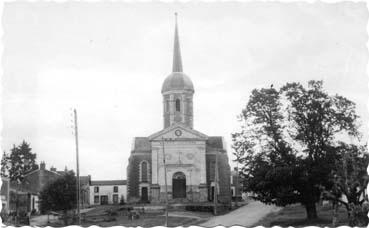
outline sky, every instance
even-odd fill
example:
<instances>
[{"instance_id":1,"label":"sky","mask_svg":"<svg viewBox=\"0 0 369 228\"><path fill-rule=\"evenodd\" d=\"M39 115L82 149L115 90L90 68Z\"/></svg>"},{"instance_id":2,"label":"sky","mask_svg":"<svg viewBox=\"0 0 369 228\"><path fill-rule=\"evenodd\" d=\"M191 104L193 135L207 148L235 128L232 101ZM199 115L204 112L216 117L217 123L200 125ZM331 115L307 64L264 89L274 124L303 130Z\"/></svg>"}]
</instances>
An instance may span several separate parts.
<instances>
[{"instance_id":1,"label":"sky","mask_svg":"<svg viewBox=\"0 0 369 228\"><path fill-rule=\"evenodd\" d=\"M224 136L228 144L229 159L232 160L231 133L237 131L240 125L237 117L245 106L252 89L269 87L272 83L276 89L287 82L299 82L306 85L308 80L323 80L326 91L333 95L337 93L357 103L357 112L361 117L361 132L368 132L368 79L365 68L368 60L366 24L368 20L368 13L365 3L342 2L333 4L319 2L311 3L250 2L246 3L205 2L172 3L84 2L71 1L62 3L46 2L5 2L2 16L3 42L2 65L2 150L9 151L13 144L20 144L23 139L31 144L33 152L37 153L37 162L45 161L47 167L75 169L75 147L71 109L76 107L78 114L80 165L80 175L91 175L93 180L104 179L126 179L126 169L134 137L150 135L163 129L161 84L171 71L174 30L174 12L178 12L178 24L184 72L192 79L195 88L194 101L194 129L210 136Z\"/></svg>"}]
</instances>

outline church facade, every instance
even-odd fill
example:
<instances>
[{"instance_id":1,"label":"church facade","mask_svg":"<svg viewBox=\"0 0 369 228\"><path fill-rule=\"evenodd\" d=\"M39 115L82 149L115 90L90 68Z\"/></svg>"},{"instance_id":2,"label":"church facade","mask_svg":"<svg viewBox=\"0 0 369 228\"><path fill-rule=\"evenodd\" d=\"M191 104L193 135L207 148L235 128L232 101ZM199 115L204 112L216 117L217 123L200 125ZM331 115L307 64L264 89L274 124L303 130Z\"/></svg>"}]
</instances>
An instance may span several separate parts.
<instances>
[{"instance_id":1,"label":"church facade","mask_svg":"<svg viewBox=\"0 0 369 228\"><path fill-rule=\"evenodd\" d=\"M144 202L161 203L165 202L167 197L170 202L204 202L213 201L217 191L218 202L227 203L231 201L230 170L224 138L219 136L209 136L194 129L193 124L193 98L195 90L191 79L183 71L178 32L177 19L176 17L175 30L172 73L164 80L161 91L163 99L163 116L164 128L148 137L134 137L127 172L127 201L132 202Z\"/></svg>"}]
</instances>

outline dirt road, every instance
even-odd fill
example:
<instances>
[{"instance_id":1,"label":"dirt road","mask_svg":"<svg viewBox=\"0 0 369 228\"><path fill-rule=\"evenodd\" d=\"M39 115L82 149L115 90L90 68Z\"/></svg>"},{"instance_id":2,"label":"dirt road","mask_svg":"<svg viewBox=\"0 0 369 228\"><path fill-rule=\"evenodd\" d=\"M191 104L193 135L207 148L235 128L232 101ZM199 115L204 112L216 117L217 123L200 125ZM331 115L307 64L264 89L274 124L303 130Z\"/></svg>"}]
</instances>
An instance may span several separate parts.
<instances>
[{"instance_id":1,"label":"dirt road","mask_svg":"<svg viewBox=\"0 0 369 228\"><path fill-rule=\"evenodd\" d=\"M219 225L222 226L227 226L225 227L240 225L238 226L250 227L256 223L270 212L276 212L282 208L274 206L266 205L260 202L256 201L251 201L250 203L240 208L225 215L216 216L201 224L199 226L208 227L214 227Z\"/></svg>"}]
</instances>

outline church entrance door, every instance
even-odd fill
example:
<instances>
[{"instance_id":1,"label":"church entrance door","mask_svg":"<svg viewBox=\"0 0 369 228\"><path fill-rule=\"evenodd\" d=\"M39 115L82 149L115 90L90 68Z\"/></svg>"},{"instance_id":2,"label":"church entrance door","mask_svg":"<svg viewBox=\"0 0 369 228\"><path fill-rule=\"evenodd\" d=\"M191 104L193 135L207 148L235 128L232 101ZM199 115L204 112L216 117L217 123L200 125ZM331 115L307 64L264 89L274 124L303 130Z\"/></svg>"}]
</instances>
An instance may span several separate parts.
<instances>
[{"instance_id":1,"label":"church entrance door","mask_svg":"<svg viewBox=\"0 0 369 228\"><path fill-rule=\"evenodd\" d=\"M146 202L148 202L148 188L146 187L142 187L141 190L141 201Z\"/></svg>"},{"instance_id":2,"label":"church entrance door","mask_svg":"<svg viewBox=\"0 0 369 228\"><path fill-rule=\"evenodd\" d=\"M173 176L172 181L172 186L173 198L186 198L186 177L184 173L180 172L176 172Z\"/></svg>"},{"instance_id":3,"label":"church entrance door","mask_svg":"<svg viewBox=\"0 0 369 228\"><path fill-rule=\"evenodd\" d=\"M210 200L211 201L215 200L214 199L215 186L214 188L214 186L211 186Z\"/></svg>"}]
</instances>

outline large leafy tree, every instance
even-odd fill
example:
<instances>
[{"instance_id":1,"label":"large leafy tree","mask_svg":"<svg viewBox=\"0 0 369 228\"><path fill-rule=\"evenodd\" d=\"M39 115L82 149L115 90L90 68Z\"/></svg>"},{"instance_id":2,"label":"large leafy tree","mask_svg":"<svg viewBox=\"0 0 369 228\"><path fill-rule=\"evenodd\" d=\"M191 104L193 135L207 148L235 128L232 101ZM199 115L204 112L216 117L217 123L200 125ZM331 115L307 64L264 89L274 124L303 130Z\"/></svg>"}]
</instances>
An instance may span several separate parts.
<instances>
[{"instance_id":1,"label":"large leafy tree","mask_svg":"<svg viewBox=\"0 0 369 228\"><path fill-rule=\"evenodd\" d=\"M278 91L273 88L266 88L268 89L253 90L246 108L242 111L241 118L243 125L241 131L233 134L233 147L238 156L239 161L243 164L241 172L245 179L247 189L256 193L255 198L265 203L283 206L293 203L299 202L298 195L295 191L294 182L295 176L299 173L296 164L296 155L288 143L283 138L283 134L284 126L282 126L283 116L281 112L282 105L280 101L280 96Z\"/></svg>"},{"instance_id":2,"label":"large leafy tree","mask_svg":"<svg viewBox=\"0 0 369 228\"><path fill-rule=\"evenodd\" d=\"M23 141L20 145L16 146L14 144L9 155L4 151L1 162L2 167L1 168L1 175L9 177L11 181L15 181L22 182L25 174L30 171L38 168L38 165L36 163L36 159L37 155L34 153L32 153L32 149L27 142Z\"/></svg>"},{"instance_id":3,"label":"large leafy tree","mask_svg":"<svg viewBox=\"0 0 369 228\"><path fill-rule=\"evenodd\" d=\"M357 122L358 117L355 110L355 104L346 98L338 95L332 96L323 91L323 81L309 81L308 88L304 88L300 83L288 83L281 89L281 93L286 96L288 103L286 110L290 121L294 131L291 135L293 139L302 146L303 158L300 163L306 173L306 179L304 180L305 192L307 202L315 202L319 200L320 190L320 186L330 187L329 175L335 168L336 161L341 159L337 151L338 143L337 136L344 135L348 137L358 137Z\"/></svg>"},{"instance_id":4,"label":"large leafy tree","mask_svg":"<svg viewBox=\"0 0 369 228\"><path fill-rule=\"evenodd\" d=\"M322 88L322 82L316 81L310 81L307 89L297 83L288 83L279 90L272 88L257 89L253 90L249 100L241 116L243 124L241 131L233 134L233 146L236 152L243 155L243 167L242 172L248 182L247 189L256 193L256 199L263 202L283 206L294 203L300 203L305 206L308 218L312 219L317 217L315 204L319 199L322 185L328 187L332 185L328 179L337 157L335 150L335 135L345 132L352 136L357 136L355 106L351 101L339 96L329 96Z\"/></svg>"},{"instance_id":5,"label":"large leafy tree","mask_svg":"<svg viewBox=\"0 0 369 228\"><path fill-rule=\"evenodd\" d=\"M44 212L52 210L55 211L62 211L64 214L64 221L65 225L68 225L68 220L67 215L69 210L76 208L76 178L74 172L69 172L61 178L59 178L45 187L43 191L40 194L40 201L41 211Z\"/></svg>"}]
</instances>

